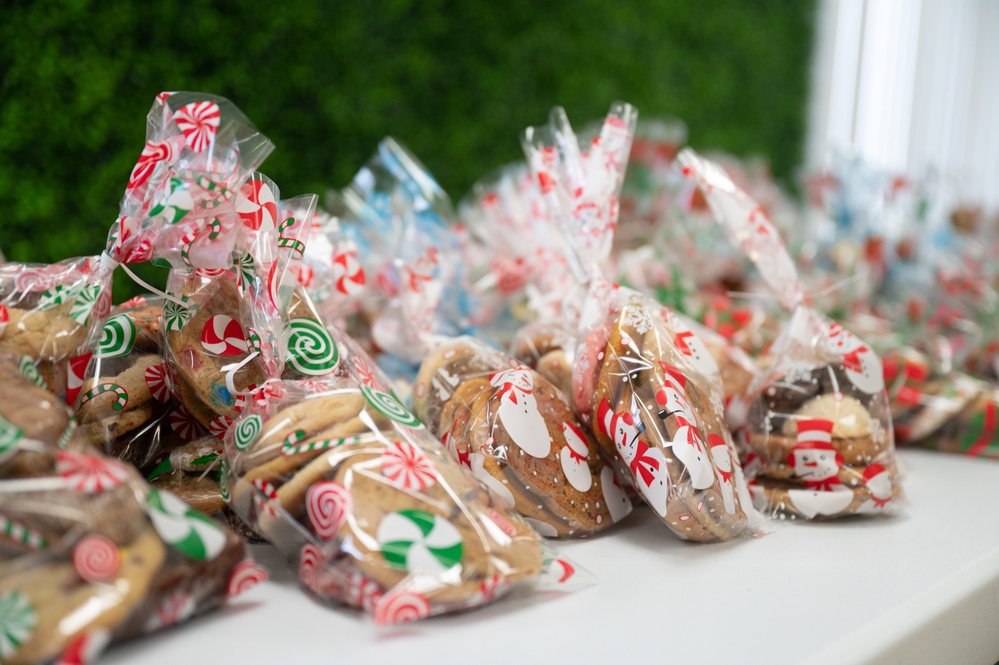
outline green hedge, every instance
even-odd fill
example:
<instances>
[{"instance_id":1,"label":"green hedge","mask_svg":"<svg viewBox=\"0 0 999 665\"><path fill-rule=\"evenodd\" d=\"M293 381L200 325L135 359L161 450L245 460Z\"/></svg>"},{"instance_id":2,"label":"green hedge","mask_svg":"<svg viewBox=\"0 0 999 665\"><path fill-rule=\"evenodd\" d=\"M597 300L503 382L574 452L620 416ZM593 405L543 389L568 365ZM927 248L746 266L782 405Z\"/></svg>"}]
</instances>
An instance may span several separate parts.
<instances>
[{"instance_id":1,"label":"green hedge","mask_svg":"<svg viewBox=\"0 0 999 665\"><path fill-rule=\"evenodd\" d=\"M673 0L626 3L592 0L570 2L399 0L328 2L321 0L246 1L162 0L128 3L64 0L6 3L0 33L0 247L13 260L50 261L100 250L130 171L144 141L144 117L157 91L185 89L213 92L231 98L278 147L263 167L287 195L344 185L384 135L391 134L414 150L455 200L485 171L521 156L518 134L526 125L544 123L551 105L562 104L577 125L603 114L613 98L632 102L644 116L674 115L687 121L693 146L768 155L778 176L788 177L801 159L814 2L724 0L708 3Z\"/></svg>"}]
</instances>

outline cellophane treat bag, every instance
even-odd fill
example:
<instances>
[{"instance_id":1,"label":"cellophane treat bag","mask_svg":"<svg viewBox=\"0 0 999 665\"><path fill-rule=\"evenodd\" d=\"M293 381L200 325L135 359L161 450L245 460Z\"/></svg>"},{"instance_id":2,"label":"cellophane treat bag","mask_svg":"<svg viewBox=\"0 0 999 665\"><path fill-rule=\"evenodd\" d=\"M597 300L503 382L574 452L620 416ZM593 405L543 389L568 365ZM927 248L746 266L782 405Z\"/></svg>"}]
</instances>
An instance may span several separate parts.
<instances>
[{"instance_id":1,"label":"cellophane treat bag","mask_svg":"<svg viewBox=\"0 0 999 665\"><path fill-rule=\"evenodd\" d=\"M565 309L577 341L570 394L575 408L603 456L679 538L699 542L717 541L756 532L762 523L752 505L725 420L722 387L716 366L703 343L670 311L648 297L605 280L618 210L618 200L638 111L621 102L613 104L599 132L588 145L580 145L562 108L553 109L548 126L527 129L523 143L527 158L548 207L550 220L564 233L563 249L578 281L575 297L568 293Z\"/></svg>"},{"instance_id":2,"label":"cellophane treat bag","mask_svg":"<svg viewBox=\"0 0 999 665\"><path fill-rule=\"evenodd\" d=\"M518 162L503 167L477 181L459 206L459 218L468 235L464 259L470 273L476 311L472 320L480 337L501 348L509 348L514 334L530 321L537 319L542 326L558 323L561 303L557 296L568 289L556 280L569 278L564 257L557 249L558 240L552 236L553 230L546 220L547 210L526 164Z\"/></svg>"},{"instance_id":3,"label":"cellophane treat bag","mask_svg":"<svg viewBox=\"0 0 999 665\"><path fill-rule=\"evenodd\" d=\"M103 322L111 307L111 291L112 263L96 256L65 260L52 265L11 263L0 264L0 350L16 354L40 383L61 397L66 396L71 359L86 351L89 345L100 333Z\"/></svg>"},{"instance_id":4,"label":"cellophane treat bag","mask_svg":"<svg viewBox=\"0 0 999 665\"><path fill-rule=\"evenodd\" d=\"M65 404L21 373L18 356L1 352L0 361L0 579L0 658L5 665L27 665L57 662L92 662L109 644L164 629L222 605L228 599L267 577L247 556L243 542L231 532L190 507L168 492L148 487L134 469L92 450L86 442L72 435L73 421Z\"/></svg>"},{"instance_id":5,"label":"cellophane treat bag","mask_svg":"<svg viewBox=\"0 0 999 665\"><path fill-rule=\"evenodd\" d=\"M412 407L433 436L440 438L459 463L469 468L497 504L517 511L542 535L562 538L587 536L609 527L629 512L631 504L577 420L565 396L539 374L478 339L468 336L455 336L464 317L464 271L446 214L434 213L451 209L445 195L437 187L407 187L403 213L392 214L393 236L380 240L395 253L385 255L384 279L395 286L395 296L388 299L384 312L372 322L377 343L405 360L419 363L412 391ZM381 149L377 163L395 165L403 174L391 171L394 182L433 183L416 161L393 145L386 155ZM389 186L373 185L373 191L392 190ZM363 170L354 183L365 178Z\"/></svg>"},{"instance_id":6,"label":"cellophane treat bag","mask_svg":"<svg viewBox=\"0 0 999 665\"><path fill-rule=\"evenodd\" d=\"M805 291L781 238L760 207L741 190L736 187L721 168L686 148L678 157L686 175L700 186L709 205L731 239L757 266L761 276L790 314L761 371L749 387L747 424L744 438L747 448L746 467L752 479L751 489L762 512L774 516L810 519L862 514L880 515L894 513L901 490L895 454L893 430L881 359L866 343L807 304Z\"/></svg>"},{"instance_id":7,"label":"cellophane treat bag","mask_svg":"<svg viewBox=\"0 0 999 665\"><path fill-rule=\"evenodd\" d=\"M926 353L910 347L900 347L887 353L884 358L884 374L890 400L896 442L900 446L915 446L976 457L999 459L999 391L995 384L972 377L940 362Z\"/></svg>"},{"instance_id":8,"label":"cellophane treat bag","mask_svg":"<svg viewBox=\"0 0 999 665\"><path fill-rule=\"evenodd\" d=\"M395 624L483 606L519 587L568 588L584 579L572 563L553 554L523 518L492 500L469 472L394 395L386 378L360 347L336 328L328 327L337 364L334 373L313 379L268 381L259 389L226 437L226 492L230 492L230 505L256 530L276 546L296 570L300 581L317 599L365 612L378 624Z\"/></svg>"}]
</instances>

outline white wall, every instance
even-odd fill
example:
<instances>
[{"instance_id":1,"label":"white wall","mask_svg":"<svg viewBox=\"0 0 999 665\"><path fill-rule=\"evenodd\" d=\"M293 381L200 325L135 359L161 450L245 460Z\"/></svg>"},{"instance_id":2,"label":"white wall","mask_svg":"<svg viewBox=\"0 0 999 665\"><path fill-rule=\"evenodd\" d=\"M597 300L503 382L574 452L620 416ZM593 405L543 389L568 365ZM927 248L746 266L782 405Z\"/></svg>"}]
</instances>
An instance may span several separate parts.
<instances>
[{"instance_id":1,"label":"white wall","mask_svg":"<svg viewBox=\"0 0 999 665\"><path fill-rule=\"evenodd\" d=\"M830 147L851 147L874 166L919 176L931 167L938 171L955 197L969 203L981 203L989 210L999 209L999 0L820 0L806 160L810 171L827 164Z\"/></svg>"}]
</instances>

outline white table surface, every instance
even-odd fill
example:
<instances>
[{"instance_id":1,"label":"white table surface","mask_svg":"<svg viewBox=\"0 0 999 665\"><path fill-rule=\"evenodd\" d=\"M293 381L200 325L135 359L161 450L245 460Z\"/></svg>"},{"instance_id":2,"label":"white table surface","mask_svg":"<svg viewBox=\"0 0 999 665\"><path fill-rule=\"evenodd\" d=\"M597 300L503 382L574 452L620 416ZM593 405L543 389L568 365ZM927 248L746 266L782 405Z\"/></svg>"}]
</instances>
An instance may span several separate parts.
<instances>
[{"instance_id":1,"label":"white table surface","mask_svg":"<svg viewBox=\"0 0 999 665\"><path fill-rule=\"evenodd\" d=\"M512 597L475 612L385 629L350 612L322 606L306 596L269 546L257 547L254 554L272 571L273 580L247 592L227 608L170 631L115 648L100 662L133 665L224 663L272 665L365 662L482 665L490 663L543 663L562 664L618 661L668 663L988 663L999 661L999 463L921 451L905 451L907 505L902 515L889 519L855 519L821 523L778 523L767 537L713 545L683 544L662 527L648 509L637 510L614 531L592 540L558 543L559 549L599 578L594 586L571 594Z\"/></svg>"}]
</instances>

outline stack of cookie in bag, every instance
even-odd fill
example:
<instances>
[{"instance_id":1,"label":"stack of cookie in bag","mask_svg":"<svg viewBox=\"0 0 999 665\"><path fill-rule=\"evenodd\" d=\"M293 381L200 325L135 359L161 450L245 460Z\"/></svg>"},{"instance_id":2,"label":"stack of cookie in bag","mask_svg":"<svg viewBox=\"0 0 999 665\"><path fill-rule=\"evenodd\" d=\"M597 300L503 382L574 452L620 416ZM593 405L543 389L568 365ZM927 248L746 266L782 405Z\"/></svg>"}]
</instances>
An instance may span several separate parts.
<instances>
[{"instance_id":1,"label":"stack of cookie in bag","mask_svg":"<svg viewBox=\"0 0 999 665\"><path fill-rule=\"evenodd\" d=\"M713 212L734 243L756 264L761 277L791 314L748 391L748 415L743 437L747 449L746 466L753 479L752 490L758 504L766 514L813 519L859 514L885 514L893 512L900 490L888 397L885 389L881 359L868 345L806 304L805 292L794 265L777 232L760 207L732 183L721 167L685 149L678 158L685 175L699 185Z\"/></svg>"},{"instance_id":2,"label":"stack of cookie in bag","mask_svg":"<svg viewBox=\"0 0 999 665\"><path fill-rule=\"evenodd\" d=\"M604 465L563 394L539 374L478 339L458 334L465 328L468 285L463 281L464 270L453 236L454 214L447 198L418 161L393 142L383 142L375 159L355 179L352 191L369 203L385 197L394 202L389 216L378 223L387 223L395 235L383 236L376 253L386 258L380 277L393 294L372 326L379 346L393 353L388 367L419 366L412 390L412 403L416 414L488 491L494 501L518 512L544 536L565 538L586 536L606 529L630 512L631 505L610 470ZM366 174L381 174L372 181ZM372 228L367 236L377 237Z\"/></svg>"},{"instance_id":3,"label":"stack of cookie in bag","mask_svg":"<svg viewBox=\"0 0 999 665\"><path fill-rule=\"evenodd\" d=\"M169 493L148 487L132 468L91 450L86 442L73 434L74 424L65 404L22 373L18 357L2 351L0 355L0 390L4 397L0 411L0 520L3 526L0 532L0 660L13 665L49 662L91 662L107 645L168 627L216 607L266 576L246 556L243 540Z\"/></svg>"},{"instance_id":4,"label":"stack of cookie in bag","mask_svg":"<svg viewBox=\"0 0 999 665\"><path fill-rule=\"evenodd\" d=\"M595 139L581 146L562 109L554 109L548 126L528 129L523 140L524 149L546 205L551 225L561 231L562 248L576 281L570 293L562 293L574 360L571 386L567 388L574 407L604 456L678 537L697 542L717 541L757 532L762 523L752 504L725 420L722 388L717 369L703 342L670 311L646 296L606 281L621 186L637 113L630 105L615 102Z\"/></svg>"}]
</instances>

